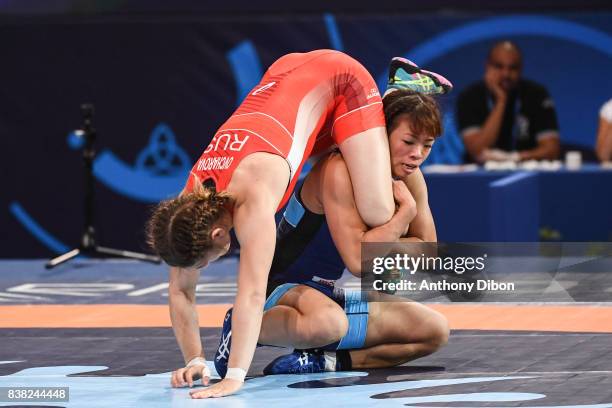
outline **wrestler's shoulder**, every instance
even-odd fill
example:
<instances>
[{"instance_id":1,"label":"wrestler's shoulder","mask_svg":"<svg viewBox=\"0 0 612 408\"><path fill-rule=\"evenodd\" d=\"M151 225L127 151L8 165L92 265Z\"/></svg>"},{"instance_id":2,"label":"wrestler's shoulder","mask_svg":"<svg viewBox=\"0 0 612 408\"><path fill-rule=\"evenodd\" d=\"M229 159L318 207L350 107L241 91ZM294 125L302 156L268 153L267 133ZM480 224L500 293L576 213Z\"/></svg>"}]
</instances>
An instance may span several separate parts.
<instances>
[{"instance_id":1,"label":"wrestler's shoulder","mask_svg":"<svg viewBox=\"0 0 612 408\"><path fill-rule=\"evenodd\" d=\"M342 156L339 152L332 152L329 156L325 158L325 161L321 169L323 179L335 186L340 186L344 184L350 184L350 177L347 165Z\"/></svg>"},{"instance_id":2,"label":"wrestler's shoulder","mask_svg":"<svg viewBox=\"0 0 612 408\"><path fill-rule=\"evenodd\" d=\"M230 183L227 190L234 193L240 192L245 193L263 191L266 187L276 193L281 191L284 193L286 186L289 182L290 174L289 166L286 160L281 156L275 154L264 152L255 152L244 158L233 172Z\"/></svg>"}]
</instances>

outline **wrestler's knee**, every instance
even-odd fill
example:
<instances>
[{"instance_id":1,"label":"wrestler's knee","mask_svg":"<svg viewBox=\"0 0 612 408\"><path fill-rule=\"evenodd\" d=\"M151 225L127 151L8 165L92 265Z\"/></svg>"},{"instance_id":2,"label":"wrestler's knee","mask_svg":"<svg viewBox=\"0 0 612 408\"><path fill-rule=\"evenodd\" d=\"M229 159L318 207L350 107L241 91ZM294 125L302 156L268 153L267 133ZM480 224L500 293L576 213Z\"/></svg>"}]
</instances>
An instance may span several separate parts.
<instances>
[{"instance_id":1,"label":"wrestler's knee","mask_svg":"<svg viewBox=\"0 0 612 408\"><path fill-rule=\"evenodd\" d=\"M348 332L348 320L343 310L338 307L330 307L314 318L313 318L309 328L309 332L310 342L314 344L326 345L340 340Z\"/></svg>"},{"instance_id":2,"label":"wrestler's knee","mask_svg":"<svg viewBox=\"0 0 612 408\"><path fill-rule=\"evenodd\" d=\"M379 200L369 199L370 202L360 206L358 203L358 209L361 217L365 224L371 227L376 227L384 224L391 220L394 214L395 209L392 202L388 203L383 200Z\"/></svg>"},{"instance_id":3,"label":"wrestler's knee","mask_svg":"<svg viewBox=\"0 0 612 408\"><path fill-rule=\"evenodd\" d=\"M432 310L432 315L430 319L429 332L428 338L426 342L431 349L431 353L435 351L447 344L450 332L448 321L445 316L438 312Z\"/></svg>"}]
</instances>

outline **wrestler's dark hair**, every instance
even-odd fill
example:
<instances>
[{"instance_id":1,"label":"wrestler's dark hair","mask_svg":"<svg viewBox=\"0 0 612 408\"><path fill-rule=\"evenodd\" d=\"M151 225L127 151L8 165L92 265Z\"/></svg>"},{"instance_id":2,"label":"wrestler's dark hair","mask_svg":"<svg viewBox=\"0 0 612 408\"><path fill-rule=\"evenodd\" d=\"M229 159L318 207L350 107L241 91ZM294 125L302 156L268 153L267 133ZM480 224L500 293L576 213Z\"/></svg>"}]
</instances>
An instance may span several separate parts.
<instances>
[{"instance_id":1,"label":"wrestler's dark hair","mask_svg":"<svg viewBox=\"0 0 612 408\"><path fill-rule=\"evenodd\" d=\"M189 193L184 193L173 199L162 201L153 209L151 216L146 225L146 236L148 245L170 266L187 268L196 265L214 245L211 236L212 226L228 211L228 207L232 202L230 195L224 192L218 193L213 188L202 185L196 178L193 191Z\"/></svg>"},{"instance_id":2,"label":"wrestler's dark hair","mask_svg":"<svg viewBox=\"0 0 612 408\"><path fill-rule=\"evenodd\" d=\"M431 96L407 89L393 91L384 96L383 101L383 106L387 130L389 136L397 125L400 118L405 117L409 120L411 130L416 134L423 134L433 137L439 137L442 133L442 117L437 101Z\"/></svg>"}]
</instances>

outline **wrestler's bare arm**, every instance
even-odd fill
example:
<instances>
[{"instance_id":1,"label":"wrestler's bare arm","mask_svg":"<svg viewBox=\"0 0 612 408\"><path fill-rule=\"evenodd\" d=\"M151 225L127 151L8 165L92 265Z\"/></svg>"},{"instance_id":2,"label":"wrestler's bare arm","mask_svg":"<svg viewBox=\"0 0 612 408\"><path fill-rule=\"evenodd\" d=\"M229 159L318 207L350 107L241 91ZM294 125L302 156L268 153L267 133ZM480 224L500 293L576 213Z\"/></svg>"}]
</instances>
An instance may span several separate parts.
<instances>
[{"instance_id":1,"label":"wrestler's bare arm","mask_svg":"<svg viewBox=\"0 0 612 408\"><path fill-rule=\"evenodd\" d=\"M199 270L195 269L185 269L171 266L169 276L169 287L168 291L169 299L170 315L174 332L185 362L188 362L195 357L204 356L201 342L195 292L197 283L199 278Z\"/></svg>"},{"instance_id":2,"label":"wrestler's bare arm","mask_svg":"<svg viewBox=\"0 0 612 408\"><path fill-rule=\"evenodd\" d=\"M340 155L330 157L324 165L321 176L322 180L321 199L327 222L333 240L348 270L357 276L361 274L361 242L393 242L398 240L404 233L414 214L415 208L409 205L401 205L391 220L379 227L368 230L368 226L363 222L356 207L351 182L347 168Z\"/></svg>"},{"instance_id":3,"label":"wrestler's bare arm","mask_svg":"<svg viewBox=\"0 0 612 408\"><path fill-rule=\"evenodd\" d=\"M274 254L276 235L275 213L289 182L288 164L281 156L265 153L253 153L243 160L235 171L227 191L235 198L233 217L234 230L241 247L239 266L237 294L234 303L232 322L231 352L228 363L228 374L223 380L205 389L192 391L192 398L201 398L220 397L234 393L243 385L238 376L229 375L231 369L247 371L252 361L260 331L268 276Z\"/></svg>"},{"instance_id":4,"label":"wrestler's bare arm","mask_svg":"<svg viewBox=\"0 0 612 408\"><path fill-rule=\"evenodd\" d=\"M267 280L273 257L276 237L276 228L273 208L257 208L257 204L249 203L236 209L234 215L236 235L241 247L238 277L238 289L235 301L232 322L232 346L228 367L240 368L247 370L252 360L260 330L266 291Z\"/></svg>"},{"instance_id":5,"label":"wrestler's bare arm","mask_svg":"<svg viewBox=\"0 0 612 408\"><path fill-rule=\"evenodd\" d=\"M411 222L408 232L405 236L401 238L401 242L437 242L437 237L436 230L434 221L428 201L428 193L425 180L421 171L418 168L414 173L405 178L404 181L416 203L417 213L415 217Z\"/></svg>"},{"instance_id":6,"label":"wrestler's bare arm","mask_svg":"<svg viewBox=\"0 0 612 408\"><path fill-rule=\"evenodd\" d=\"M251 364L260 330L268 276L274 254L276 234L275 212L284 194L289 181L288 164L282 157L265 153L255 153L244 159L232 178L229 190L237 190L241 192L234 208L234 229L241 248L238 277L238 285L232 320L232 338L231 353L228 364L228 368L240 368L247 370Z\"/></svg>"}]
</instances>

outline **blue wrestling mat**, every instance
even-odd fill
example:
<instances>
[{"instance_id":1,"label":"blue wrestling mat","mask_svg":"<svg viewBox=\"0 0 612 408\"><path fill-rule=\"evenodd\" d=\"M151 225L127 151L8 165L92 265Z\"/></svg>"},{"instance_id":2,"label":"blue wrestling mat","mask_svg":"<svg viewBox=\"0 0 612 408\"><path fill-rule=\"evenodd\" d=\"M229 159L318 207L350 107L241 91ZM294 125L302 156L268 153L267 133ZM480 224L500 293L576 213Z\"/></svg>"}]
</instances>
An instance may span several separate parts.
<instances>
[{"instance_id":1,"label":"blue wrestling mat","mask_svg":"<svg viewBox=\"0 0 612 408\"><path fill-rule=\"evenodd\" d=\"M453 327L449 344L433 355L399 367L386 369L304 375L262 376L262 368L287 349L264 347L258 349L245 386L236 395L208 401L190 400L188 389L170 388L170 373L183 364L171 327L108 327L105 322L96 327L97 317L116 307L147 307L167 314L164 284L167 280L166 268L129 262L84 260L51 272L44 270L42 261L2 262L0 280L0 387L69 387L69 401L60 403L30 403L0 402L0 406L106 407L187 407L191 406L238 407L311 407L317 404L329 407L550 407L612 408L612 352L612 332L602 325L610 318L609 307L565 307L564 321L573 321L572 313L579 312L574 326L557 331L545 329L548 318L540 317L536 306L531 306L524 318L526 324L536 319L542 330L467 328L497 319L498 327L503 327L509 309L502 313L491 313L493 306L450 304L442 305ZM235 293L235 259L227 259L213 265L201 277L198 302L207 310L228 308ZM46 320L69 308L92 308L97 311L80 326L72 321L68 327L44 325ZM200 329L209 360L218 341L220 331L217 324ZM604 321L592 325L586 330L577 324L593 318L593 313L599 313ZM123 316L126 323L139 316Z\"/></svg>"}]
</instances>

